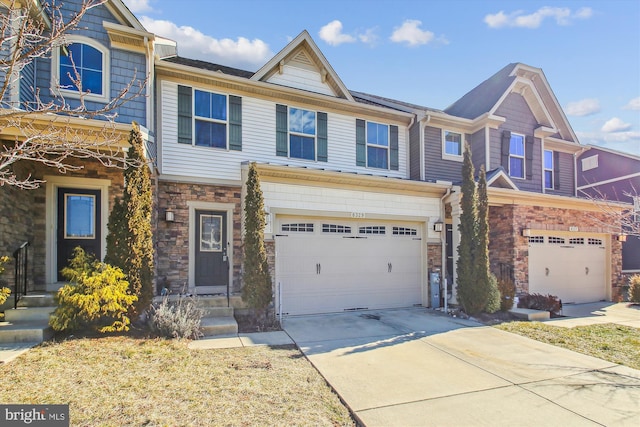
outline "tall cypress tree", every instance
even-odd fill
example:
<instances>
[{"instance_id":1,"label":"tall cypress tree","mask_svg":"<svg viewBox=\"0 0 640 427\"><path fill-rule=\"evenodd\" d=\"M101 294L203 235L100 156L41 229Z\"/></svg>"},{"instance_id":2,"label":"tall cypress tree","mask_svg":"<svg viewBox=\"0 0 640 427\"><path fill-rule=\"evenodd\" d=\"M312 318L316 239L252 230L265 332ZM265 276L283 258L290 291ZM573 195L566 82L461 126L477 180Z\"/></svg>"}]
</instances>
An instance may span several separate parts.
<instances>
[{"instance_id":1,"label":"tall cypress tree","mask_svg":"<svg viewBox=\"0 0 640 427\"><path fill-rule=\"evenodd\" d=\"M473 305L474 296L475 272L474 261L475 255L474 246L474 242L476 234L477 218L477 198L476 187L474 177L475 172L471 157L471 152L469 144L465 143L463 159L461 195L461 210L460 221L458 229L460 234L460 243L458 247L458 259L456 268L457 276L457 297L459 302L466 313L471 314L474 309Z\"/></svg>"},{"instance_id":2,"label":"tall cypress tree","mask_svg":"<svg viewBox=\"0 0 640 427\"><path fill-rule=\"evenodd\" d=\"M121 268L127 276L133 294L139 297L133 314L141 314L149 307L153 296L153 248L151 218L153 204L151 186L150 172L144 156L142 136L138 125L134 123L129 138L130 148L127 154L127 166L124 172L125 184L122 200L117 200L109 218L106 262Z\"/></svg>"},{"instance_id":3,"label":"tall cypress tree","mask_svg":"<svg viewBox=\"0 0 640 427\"><path fill-rule=\"evenodd\" d=\"M272 282L269 270L264 242L264 230L266 223L263 197L260 185L259 176L254 162L249 167L244 204L244 240L243 279L242 298L250 307L259 311L263 318L266 314L266 310L272 299Z\"/></svg>"},{"instance_id":4,"label":"tall cypress tree","mask_svg":"<svg viewBox=\"0 0 640 427\"><path fill-rule=\"evenodd\" d=\"M477 192L477 233L475 241L475 258L474 263L476 271L475 275L476 279L478 306L483 306L479 309L484 311L488 302L491 289L489 257L488 244L489 246L488 199L486 174L484 165L482 165L479 174Z\"/></svg>"}]
</instances>

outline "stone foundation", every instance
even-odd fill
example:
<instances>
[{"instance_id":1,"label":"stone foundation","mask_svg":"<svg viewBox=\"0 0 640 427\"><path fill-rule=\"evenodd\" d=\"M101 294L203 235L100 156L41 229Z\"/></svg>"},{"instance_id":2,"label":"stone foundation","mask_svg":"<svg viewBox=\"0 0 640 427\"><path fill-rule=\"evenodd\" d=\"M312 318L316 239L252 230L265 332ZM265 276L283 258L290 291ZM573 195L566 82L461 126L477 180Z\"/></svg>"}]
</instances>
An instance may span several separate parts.
<instances>
[{"instance_id":1,"label":"stone foundation","mask_svg":"<svg viewBox=\"0 0 640 427\"><path fill-rule=\"evenodd\" d=\"M241 234L241 187L182 183L160 181L157 185L157 204L158 220L155 232L157 253L157 278L158 286L165 286L173 293L187 291L189 276L189 201L234 204L233 214L233 230L228 230L228 237L232 243L233 261L233 280L231 284L231 292L240 292L241 286L241 265L242 257ZM164 213L168 210L174 211L175 219L172 223L164 220Z\"/></svg>"}]
</instances>

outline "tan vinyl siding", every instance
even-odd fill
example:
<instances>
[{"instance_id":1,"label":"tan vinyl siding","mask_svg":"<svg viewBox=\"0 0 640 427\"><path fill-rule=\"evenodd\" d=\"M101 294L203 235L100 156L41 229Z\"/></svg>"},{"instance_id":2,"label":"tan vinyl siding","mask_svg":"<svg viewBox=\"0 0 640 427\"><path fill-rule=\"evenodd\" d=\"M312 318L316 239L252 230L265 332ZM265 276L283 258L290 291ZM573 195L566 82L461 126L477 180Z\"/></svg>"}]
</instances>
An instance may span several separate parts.
<instances>
[{"instance_id":1,"label":"tan vinyl siding","mask_svg":"<svg viewBox=\"0 0 640 427\"><path fill-rule=\"evenodd\" d=\"M161 81L161 124L162 164L161 174L188 177L196 179L241 181L241 163L247 161L332 170L402 178L407 178L407 162L406 127L398 126L399 160L399 171L368 168L356 166L355 153L355 117L328 112L327 117L328 162L319 162L276 156L276 102L248 97L242 97L242 151L236 151L194 146L177 143L177 83Z\"/></svg>"}]
</instances>

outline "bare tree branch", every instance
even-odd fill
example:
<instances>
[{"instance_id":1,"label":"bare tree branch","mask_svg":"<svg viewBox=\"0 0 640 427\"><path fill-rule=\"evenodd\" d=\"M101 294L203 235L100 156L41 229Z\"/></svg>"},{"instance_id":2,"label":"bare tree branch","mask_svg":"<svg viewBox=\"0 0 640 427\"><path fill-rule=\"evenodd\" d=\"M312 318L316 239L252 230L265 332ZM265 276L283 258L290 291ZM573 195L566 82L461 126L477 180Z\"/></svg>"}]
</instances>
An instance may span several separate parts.
<instances>
[{"instance_id":1,"label":"bare tree branch","mask_svg":"<svg viewBox=\"0 0 640 427\"><path fill-rule=\"evenodd\" d=\"M82 169L82 164L74 159L95 159L108 167L125 168L126 160L121 149L125 144L129 127L115 122L118 109L127 102L144 95L148 77L138 78L136 69L128 84L115 96L102 103L91 102L91 109L86 101L92 94L82 88L82 78L71 56L72 70L67 76L73 83L72 87L61 87L59 82L51 88L46 100L42 98L39 88L31 87L32 95L30 100L20 103L14 94L19 86L23 70L38 59L47 60L68 45L67 36L78 29L82 18L88 11L103 4L107 0L85 0L77 12L71 13L53 0L44 5L43 10L36 10L32 2L12 0L4 7L0 5L0 79L0 144L0 186L9 185L27 189L39 188L43 181L28 174L21 174L16 165L23 162L34 162L57 170L61 173ZM73 94L73 100L66 100L64 93Z\"/></svg>"}]
</instances>

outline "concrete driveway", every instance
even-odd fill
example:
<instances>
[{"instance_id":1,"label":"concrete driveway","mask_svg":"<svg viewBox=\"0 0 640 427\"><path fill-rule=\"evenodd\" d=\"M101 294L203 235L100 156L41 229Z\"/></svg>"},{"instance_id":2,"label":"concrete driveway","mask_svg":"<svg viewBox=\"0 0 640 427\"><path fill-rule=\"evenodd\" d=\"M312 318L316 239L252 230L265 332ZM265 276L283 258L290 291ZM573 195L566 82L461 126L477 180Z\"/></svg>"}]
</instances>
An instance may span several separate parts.
<instances>
[{"instance_id":1,"label":"concrete driveway","mask_svg":"<svg viewBox=\"0 0 640 427\"><path fill-rule=\"evenodd\" d=\"M334 388L365 426L497 426L501 425L540 426L638 425L640 418L640 371L635 370L542 343L465 320L453 318L425 309L378 310L327 315L292 317L284 320L284 328L318 370Z\"/></svg>"}]
</instances>

